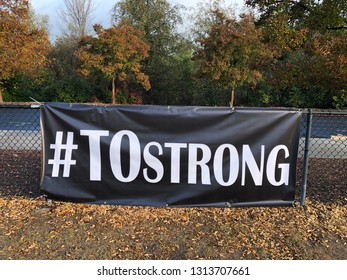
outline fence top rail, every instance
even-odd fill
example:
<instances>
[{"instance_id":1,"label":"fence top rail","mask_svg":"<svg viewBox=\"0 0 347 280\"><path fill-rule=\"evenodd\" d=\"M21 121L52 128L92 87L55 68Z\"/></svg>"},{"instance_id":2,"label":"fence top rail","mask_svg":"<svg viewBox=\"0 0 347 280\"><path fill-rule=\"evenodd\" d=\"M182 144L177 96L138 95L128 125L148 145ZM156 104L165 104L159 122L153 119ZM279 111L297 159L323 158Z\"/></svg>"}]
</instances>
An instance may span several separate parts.
<instances>
[{"instance_id":1,"label":"fence top rail","mask_svg":"<svg viewBox=\"0 0 347 280\"><path fill-rule=\"evenodd\" d=\"M347 111L312 111L313 116L314 115L325 116L347 116Z\"/></svg>"},{"instance_id":2,"label":"fence top rail","mask_svg":"<svg viewBox=\"0 0 347 280\"><path fill-rule=\"evenodd\" d=\"M31 109L35 109L40 108L40 105L36 103L4 103L0 104L0 109L5 108L16 108Z\"/></svg>"},{"instance_id":3,"label":"fence top rail","mask_svg":"<svg viewBox=\"0 0 347 280\"><path fill-rule=\"evenodd\" d=\"M44 105L45 103L40 104L35 102L6 102L1 104L0 105L0 109L3 108L22 108L29 109L27 108L36 109L40 108L40 105ZM346 116L347 114L347 110L325 109L311 109L312 114L315 115L329 116L330 115L339 115ZM298 110L302 112L304 114L308 114L310 109L306 108L301 108L279 107L236 107L239 109L267 109L272 110L270 109L277 110ZM95 105L106 106L111 104L100 104L90 103L90 105Z\"/></svg>"}]
</instances>

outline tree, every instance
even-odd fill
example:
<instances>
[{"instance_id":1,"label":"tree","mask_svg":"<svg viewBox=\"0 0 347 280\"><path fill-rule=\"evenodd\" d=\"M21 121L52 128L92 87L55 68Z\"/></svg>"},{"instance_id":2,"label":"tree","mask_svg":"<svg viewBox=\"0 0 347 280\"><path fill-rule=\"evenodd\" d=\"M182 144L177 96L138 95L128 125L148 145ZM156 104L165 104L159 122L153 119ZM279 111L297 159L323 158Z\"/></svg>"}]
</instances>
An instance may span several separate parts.
<instances>
[{"instance_id":1,"label":"tree","mask_svg":"<svg viewBox=\"0 0 347 280\"><path fill-rule=\"evenodd\" d=\"M346 91L346 68L347 54L346 50L347 20L347 2L343 0L280 0L247 0L246 4L255 9L258 16L257 26L264 31L264 38L269 47L274 53L274 60L266 72L266 80L273 89L283 95L287 95L286 104L279 105L307 107L305 106L326 107L331 107L334 100L344 99Z\"/></svg>"},{"instance_id":2,"label":"tree","mask_svg":"<svg viewBox=\"0 0 347 280\"><path fill-rule=\"evenodd\" d=\"M150 77L151 85L151 91L144 97L148 103L163 104L174 104L180 99L176 93L184 90L184 83L178 83L177 74L178 66L183 62L178 59L181 57L181 51L186 52L185 48L189 43L178 33L177 28L182 21L180 13L182 6L178 5L173 5L165 0L121 0L114 6L113 13L113 19L116 23L125 19L129 20L130 24L144 33L143 39L150 45L149 57L143 63L143 72ZM172 89L174 85L176 90ZM177 88L181 85L181 89ZM191 49L189 54L191 56Z\"/></svg>"},{"instance_id":3,"label":"tree","mask_svg":"<svg viewBox=\"0 0 347 280\"><path fill-rule=\"evenodd\" d=\"M49 53L50 62L49 67L55 76L55 83L54 88L52 91L56 100L70 102L74 100L77 102L83 102L90 101L92 89L93 86L89 84L86 78L78 72L79 62L75 52L78 50L80 41L89 33L92 31L91 21L91 17L94 10L93 0L64 0L65 8L60 14L61 19L63 22L65 29L62 36L58 37Z\"/></svg>"},{"instance_id":4,"label":"tree","mask_svg":"<svg viewBox=\"0 0 347 280\"><path fill-rule=\"evenodd\" d=\"M76 54L81 61L82 74L88 75L94 71L100 71L107 78L112 79L112 103L116 104L117 88L118 82L128 82L135 81L142 85L147 91L150 87L148 76L141 71L141 62L148 56L149 46L142 39L143 33L133 27L126 21L122 21L117 26L113 26L107 29L102 28L99 24L93 27L97 37L87 36L82 40L80 47Z\"/></svg>"},{"instance_id":5,"label":"tree","mask_svg":"<svg viewBox=\"0 0 347 280\"><path fill-rule=\"evenodd\" d=\"M36 24L34 16L30 8L28 1L24 0L0 0L0 86L0 102L3 102L2 90L2 86L5 81L18 74L24 74L33 75L46 63L46 55L49 45L49 41L47 31L44 27L40 27Z\"/></svg>"},{"instance_id":6,"label":"tree","mask_svg":"<svg viewBox=\"0 0 347 280\"><path fill-rule=\"evenodd\" d=\"M50 62L49 65L50 69L55 73L58 79L62 79L66 77L70 77L77 74L79 65L78 60L75 54L78 48L78 42L75 38L71 37L58 37L54 44L50 49L48 56Z\"/></svg>"},{"instance_id":7,"label":"tree","mask_svg":"<svg viewBox=\"0 0 347 280\"><path fill-rule=\"evenodd\" d=\"M167 0L121 0L113 7L113 20L117 23L125 19L129 20L131 25L144 32L144 37L151 46L150 53L156 55L158 54L163 55L169 55L174 52L174 48L177 38L177 34L175 31L178 23L182 23L182 19L179 14L179 9L182 7L178 5L172 6Z\"/></svg>"},{"instance_id":8,"label":"tree","mask_svg":"<svg viewBox=\"0 0 347 280\"><path fill-rule=\"evenodd\" d=\"M347 2L344 0L323 0L319 1L313 0L266 0L246 0L246 5L255 9L258 16L257 25L264 28L266 38L271 44L279 52L278 56L285 54L302 47L309 38L317 33L323 34L331 32L338 34L347 30Z\"/></svg>"},{"instance_id":9,"label":"tree","mask_svg":"<svg viewBox=\"0 0 347 280\"><path fill-rule=\"evenodd\" d=\"M258 24L263 25L272 21L277 18L286 16L287 20L286 25L293 27L306 27L312 30L323 32L342 30L347 30L347 2L344 0L280 0L246 0L246 5L256 9L259 16Z\"/></svg>"},{"instance_id":10,"label":"tree","mask_svg":"<svg viewBox=\"0 0 347 280\"><path fill-rule=\"evenodd\" d=\"M217 82L227 88L231 88L230 102L230 106L234 107L234 102L235 88L246 82L251 83L255 83L260 79L262 75L259 69L260 66L268 55L265 46L262 42L262 35L261 30L257 29L254 24L255 20L253 14L243 14L239 20L234 15L229 15L218 7L214 7L211 11L212 21L208 27L204 37L196 39L200 47L194 55L194 59L201 61L200 69L201 75Z\"/></svg>"},{"instance_id":11,"label":"tree","mask_svg":"<svg viewBox=\"0 0 347 280\"><path fill-rule=\"evenodd\" d=\"M77 41L87 35L92 28L90 22L91 16L94 10L93 4L93 0L64 0L65 8L61 13L61 18L63 22L66 26L65 36L75 38Z\"/></svg>"}]
</instances>

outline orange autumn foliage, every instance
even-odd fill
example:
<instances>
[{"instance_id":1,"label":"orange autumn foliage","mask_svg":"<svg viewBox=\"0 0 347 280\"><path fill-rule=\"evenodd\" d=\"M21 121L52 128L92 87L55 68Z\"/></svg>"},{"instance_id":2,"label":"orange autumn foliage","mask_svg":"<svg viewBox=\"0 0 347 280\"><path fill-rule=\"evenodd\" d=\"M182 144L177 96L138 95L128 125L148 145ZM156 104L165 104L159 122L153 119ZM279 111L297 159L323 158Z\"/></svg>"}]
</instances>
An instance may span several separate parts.
<instances>
[{"instance_id":1,"label":"orange autumn foliage","mask_svg":"<svg viewBox=\"0 0 347 280\"><path fill-rule=\"evenodd\" d=\"M134 81L139 84L145 89L149 91L150 87L149 77L141 71L141 63L149 54L149 45L142 39L143 33L133 27L126 21L122 21L116 26L114 25L106 30L100 25L95 25L94 30L97 36L87 36L82 39L81 45L76 54L81 62L81 74L88 75L94 71L100 71L104 76L112 81L112 103L116 103L116 91L117 83L128 82Z\"/></svg>"},{"instance_id":2,"label":"orange autumn foliage","mask_svg":"<svg viewBox=\"0 0 347 280\"><path fill-rule=\"evenodd\" d=\"M0 86L0 103L2 100L1 82L10 78L18 74L24 74L31 75L35 74L46 61L46 54L48 50L49 42L47 31L43 28L36 26L29 5L28 1L22 0L15 1L13 0L0 0Z\"/></svg>"}]
</instances>

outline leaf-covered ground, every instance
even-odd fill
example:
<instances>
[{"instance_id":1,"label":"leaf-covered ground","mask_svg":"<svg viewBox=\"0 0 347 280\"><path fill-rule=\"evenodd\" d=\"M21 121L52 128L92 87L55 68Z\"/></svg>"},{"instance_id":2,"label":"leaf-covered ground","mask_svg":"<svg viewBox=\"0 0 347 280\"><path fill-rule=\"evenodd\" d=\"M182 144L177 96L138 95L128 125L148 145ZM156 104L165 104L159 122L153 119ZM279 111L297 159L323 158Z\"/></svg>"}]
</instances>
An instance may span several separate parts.
<instances>
[{"instance_id":1,"label":"leaf-covered ground","mask_svg":"<svg viewBox=\"0 0 347 280\"><path fill-rule=\"evenodd\" d=\"M309 185L306 202L306 208L296 206L292 208L247 208L243 209L195 208L180 209L77 204L58 202L47 202L45 198L39 195L40 157L29 153L2 151L0 155L0 259L347 259L347 191L346 180L347 160L311 159L310 165Z\"/></svg>"}]
</instances>

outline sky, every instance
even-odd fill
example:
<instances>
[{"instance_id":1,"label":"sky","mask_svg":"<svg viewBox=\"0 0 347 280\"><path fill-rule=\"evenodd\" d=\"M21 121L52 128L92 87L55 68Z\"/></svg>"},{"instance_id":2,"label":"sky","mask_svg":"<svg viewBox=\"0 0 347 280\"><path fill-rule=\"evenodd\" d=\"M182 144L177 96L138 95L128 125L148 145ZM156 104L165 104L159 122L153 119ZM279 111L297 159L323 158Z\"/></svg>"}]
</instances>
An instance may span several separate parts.
<instances>
[{"instance_id":1,"label":"sky","mask_svg":"<svg viewBox=\"0 0 347 280\"><path fill-rule=\"evenodd\" d=\"M62 28L59 13L64 7L64 0L30 0L31 3L37 15L47 15L49 20L48 25L51 40L54 41L57 35L61 34ZM110 12L117 0L94 0L93 2L95 6L95 11L93 14L93 23L99 23L106 27L110 25ZM203 0L167 0L173 4L181 4L189 8L193 8L197 7L198 3L205 1ZM226 0L225 2L229 4L236 5L236 8L242 8L244 0Z\"/></svg>"}]
</instances>

